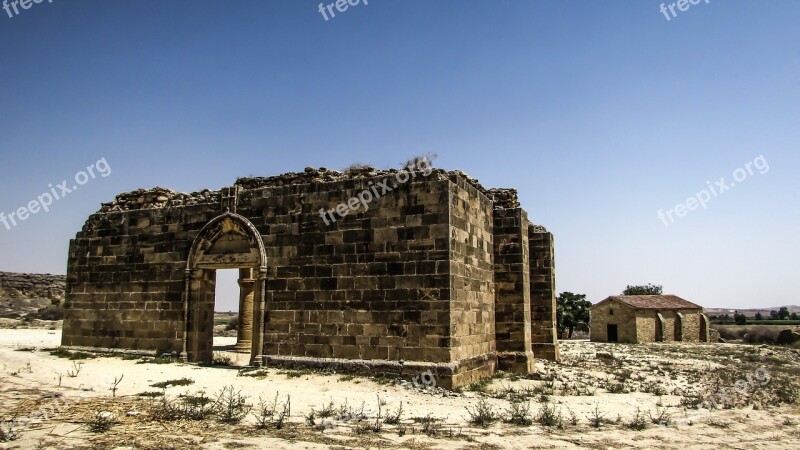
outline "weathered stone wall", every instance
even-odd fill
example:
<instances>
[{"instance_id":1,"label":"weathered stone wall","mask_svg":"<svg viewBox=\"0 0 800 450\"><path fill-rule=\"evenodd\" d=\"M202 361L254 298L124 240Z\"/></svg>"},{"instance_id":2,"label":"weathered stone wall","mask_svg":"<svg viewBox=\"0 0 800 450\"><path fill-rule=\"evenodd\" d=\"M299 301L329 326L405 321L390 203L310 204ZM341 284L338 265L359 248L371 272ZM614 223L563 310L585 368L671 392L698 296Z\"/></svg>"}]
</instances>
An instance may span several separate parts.
<instances>
[{"instance_id":1,"label":"weathered stone wall","mask_svg":"<svg viewBox=\"0 0 800 450\"><path fill-rule=\"evenodd\" d=\"M682 326L682 335L683 337L682 341L687 342L700 342L700 311L696 310L682 310L683 317Z\"/></svg>"},{"instance_id":2,"label":"weathered stone wall","mask_svg":"<svg viewBox=\"0 0 800 450\"><path fill-rule=\"evenodd\" d=\"M494 212L494 270L496 307L495 320L499 368L503 370L526 373L533 369L533 354L531 340L531 296L529 242L528 233L529 222L525 211L520 208L509 209L497 208Z\"/></svg>"},{"instance_id":3,"label":"weathered stone wall","mask_svg":"<svg viewBox=\"0 0 800 450\"><path fill-rule=\"evenodd\" d=\"M637 311L636 316L637 338L640 343L657 342L657 331L658 323L657 314L660 314L663 319L663 323L662 342L669 342L681 341L690 342L700 342L700 318L698 310L661 310L643 309ZM677 320L678 312L684 317L682 321ZM677 323L681 323L680 331L676 331Z\"/></svg>"},{"instance_id":4,"label":"weathered stone wall","mask_svg":"<svg viewBox=\"0 0 800 450\"><path fill-rule=\"evenodd\" d=\"M637 329L637 312L628 306L614 302L607 302L594 307L590 311L590 340L594 342L608 342L607 325L617 325L618 342L625 343L634 343L638 342Z\"/></svg>"},{"instance_id":5,"label":"weathered stone wall","mask_svg":"<svg viewBox=\"0 0 800 450\"><path fill-rule=\"evenodd\" d=\"M368 206L326 225L319 213L319 208L330 209L369 188L372 180L348 181L255 189L242 192L238 213L250 219L262 233L268 260L266 303L267 309L264 354L279 356L449 362L450 322L448 199L449 181L426 181L399 186L390 194L371 202Z\"/></svg>"},{"instance_id":6,"label":"weathered stone wall","mask_svg":"<svg viewBox=\"0 0 800 450\"><path fill-rule=\"evenodd\" d=\"M658 313L660 313L663 318L664 333L663 334L663 342L676 342L676 326L676 316L675 311L669 310L659 310ZM654 314L654 311L650 311L651 314Z\"/></svg>"},{"instance_id":7,"label":"weathered stone wall","mask_svg":"<svg viewBox=\"0 0 800 450\"><path fill-rule=\"evenodd\" d=\"M184 316L183 298L186 262L193 239L206 223L219 213L219 204L210 204L156 209L139 209L93 214L87 221L82 230L70 244L65 309L65 318L62 341L63 345L144 350L156 350L160 352L182 351Z\"/></svg>"},{"instance_id":8,"label":"weathered stone wall","mask_svg":"<svg viewBox=\"0 0 800 450\"><path fill-rule=\"evenodd\" d=\"M493 266L494 259L493 248L492 214L493 210L492 202L474 187L461 180L456 180L450 187L450 243L451 247L450 274L451 297L449 323L452 329L451 360L460 362L455 385L465 385L492 374L496 366L495 323L495 292Z\"/></svg>"},{"instance_id":9,"label":"weathered stone wall","mask_svg":"<svg viewBox=\"0 0 800 450\"><path fill-rule=\"evenodd\" d=\"M214 261L239 261L225 252L253 255L252 240L223 235L236 224L218 220L228 211L252 229L264 254L265 272L257 273L252 265L247 266L250 304L264 304L263 318L253 317L251 338L269 362L288 365L350 364L401 374L410 367L434 370L442 387L459 386L493 374L497 360L495 314L494 215L500 205L513 223L503 236L513 235L517 245L505 263L512 269L504 282L513 283L513 294L503 294L503 327L500 339L507 350L530 354L530 320L537 326L542 356L557 358L551 234L530 229L513 190L487 190L463 173L434 170L427 177L418 172L407 182L400 181L398 171L378 171L368 168L347 174L321 169L276 177L239 179L235 187L182 195L162 188L124 193L92 215L70 245L63 344L69 346L182 352L186 344L183 334L211 323L216 266L196 269L189 261L196 237ZM324 213L350 203L354 208L344 217ZM210 355L210 342L194 343L194 354ZM372 200L357 206L350 200L368 191L375 194ZM535 305L541 325L528 312Z\"/></svg>"},{"instance_id":10,"label":"weathered stone wall","mask_svg":"<svg viewBox=\"0 0 800 450\"><path fill-rule=\"evenodd\" d=\"M635 316L636 326L637 342L641 343L654 342L656 341L658 322L656 316L658 312L653 310L637 310ZM668 330L664 330L664 334L668 333Z\"/></svg>"},{"instance_id":11,"label":"weathered stone wall","mask_svg":"<svg viewBox=\"0 0 800 450\"><path fill-rule=\"evenodd\" d=\"M560 360L560 356L556 326L556 298L553 235L540 226L530 224L528 229L530 264L531 312L531 332L532 346L534 357L555 361Z\"/></svg>"}]
</instances>

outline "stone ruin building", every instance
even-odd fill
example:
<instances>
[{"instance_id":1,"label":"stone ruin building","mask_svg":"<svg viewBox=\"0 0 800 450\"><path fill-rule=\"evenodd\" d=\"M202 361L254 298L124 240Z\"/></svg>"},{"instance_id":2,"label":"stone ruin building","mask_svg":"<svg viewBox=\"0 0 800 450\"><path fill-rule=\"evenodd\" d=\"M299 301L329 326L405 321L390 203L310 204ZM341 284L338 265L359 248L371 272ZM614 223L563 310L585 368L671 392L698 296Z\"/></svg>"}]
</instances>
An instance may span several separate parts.
<instances>
[{"instance_id":1,"label":"stone ruin building","mask_svg":"<svg viewBox=\"0 0 800 450\"><path fill-rule=\"evenodd\" d=\"M710 342L710 325L702 307L674 295L619 295L610 297L590 307L590 341L597 342L644 343L649 342Z\"/></svg>"},{"instance_id":2,"label":"stone ruin building","mask_svg":"<svg viewBox=\"0 0 800 450\"><path fill-rule=\"evenodd\" d=\"M211 361L216 269L240 269L240 313L237 350L250 353L250 363L294 367L333 367L344 372L412 377L430 369L441 387L455 388L492 375L497 369L525 373L533 369L534 358L559 359L555 328L553 235L531 222L512 189L486 189L464 173L419 166L410 171L358 168L344 173L323 168L265 178L241 178L232 187L186 194L158 188L121 194L90 217L70 245L62 345L66 347L107 351L122 350L153 354L173 352L190 363Z\"/></svg>"}]
</instances>

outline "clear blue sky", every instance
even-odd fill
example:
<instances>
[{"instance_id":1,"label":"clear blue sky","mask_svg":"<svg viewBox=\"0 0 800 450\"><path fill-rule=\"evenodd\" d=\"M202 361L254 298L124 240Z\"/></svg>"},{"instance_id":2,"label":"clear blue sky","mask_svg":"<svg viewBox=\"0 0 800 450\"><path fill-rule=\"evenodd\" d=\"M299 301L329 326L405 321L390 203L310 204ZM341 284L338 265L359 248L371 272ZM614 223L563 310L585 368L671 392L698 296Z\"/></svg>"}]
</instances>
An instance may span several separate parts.
<instances>
[{"instance_id":1,"label":"clear blue sky","mask_svg":"<svg viewBox=\"0 0 800 450\"><path fill-rule=\"evenodd\" d=\"M530 217L556 234L557 290L584 293L594 302L621 291L627 284L652 282L707 307L761 307L800 303L800 252L798 195L800 186L800 1L704 1L667 22L656 1L541 1L369 0L326 22L318 10L319 0L157 1L55 0L34 5L11 19L0 9L0 176L0 211L8 214L102 157L107 159L112 175L96 178L9 231L0 223L0 270L64 273L68 243L91 212L120 192L159 185L183 191L230 186L238 176L267 176L311 166L342 168L355 161L390 168L418 153L437 152L439 168L464 170L488 187L516 187ZM672 208L723 176L731 182L733 171L762 154L770 171L754 175L666 227L656 212Z\"/></svg>"}]
</instances>

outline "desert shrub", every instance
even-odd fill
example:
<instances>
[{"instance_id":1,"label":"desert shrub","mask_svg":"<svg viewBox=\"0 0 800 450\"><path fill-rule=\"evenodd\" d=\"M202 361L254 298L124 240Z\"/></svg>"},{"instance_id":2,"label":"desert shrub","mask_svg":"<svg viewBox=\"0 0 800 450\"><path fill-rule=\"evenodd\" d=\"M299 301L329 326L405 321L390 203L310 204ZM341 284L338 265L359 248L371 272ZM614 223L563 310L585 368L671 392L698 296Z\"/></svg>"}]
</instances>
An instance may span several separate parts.
<instances>
[{"instance_id":1,"label":"desert shrub","mask_svg":"<svg viewBox=\"0 0 800 450\"><path fill-rule=\"evenodd\" d=\"M378 408L374 423L371 421L365 421L357 425L354 430L358 434L363 434L371 432L373 433L377 433L381 432L383 428L382 411L382 406L385 405L385 402L381 400L378 395Z\"/></svg>"},{"instance_id":2,"label":"desert shrub","mask_svg":"<svg viewBox=\"0 0 800 450\"><path fill-rule=\"evenodd\" d=\"M61 348L56 349L45 349L42 351L47 351L53 356L61 358L65 358L71 360L75 360L92 359L97 356L91 354L77 351L71 351Z\"/></svg>"},{"instance_id":3,"label":"desert shrub","mask_svg":"<svg viewBox=\"0 0 800 450\"><path fill-rule=\"evenodd\" d=\"M725 429L730 428L730 423L722 421L717 419L711 418L709 418L706 422L708 425L716 428Z\"/></svg>"},{"instance_id":4,"label":"desert shrub","mask_svg":"<svg viewBox=\"0 0 800 450\"><path fill-rule=\"evenodd\" d=\"M790 380L783 378L775 378L772 382L770 387L775 399L774 404L778 404L782 403L789 404L795 404L798 398L798 388Z\"/></svg>"},{"instance_id":5,"label":"desert shrub","mask_svg":"<svg viewBox=\"0 0 800 450\"><path fill-rule=\"evenodd\" d=\"M287 400L282 406L278 402L278 395L276 392L275 400L268 402L259 398L259 403L253 414L256 420L256 427L259 429L265 429L271 426L277 429L282 429L290 416L290 397L287 395Z\"/></svg>"},{"instance_id":6,"label":"desert shrub","mask_svg":"<svg viewBox=\"0 0 800 450\"><path fill-rule=\"evenodd\" d=\"M401 418L403 411L402 403L401 401L398 408L394 413L390 410L388 411L384 421L387 424L392 425L396 425L400 423Z\"/></svg>"},{"instance_id":7,"label":"desert shrub","mask_svg":"<svg viewBox=\"0 0 800 450\"><path fill-rule=\"evenodd\" d=\"M578 425L579 421L577 414L568 407L566 408L569 414L569 423L574 426Z\"/></svg>"},{"instance_id":8,"label":"desert shrub","mask_svg":"<svg viewBox=\"0 0 800 450\"><path fill-rule=\"evenodd\" d=\"M87 424L88 429L92 432L97 433L104 433L110 430L114 423L114 417L112 413L108 412L98 412Z\"/></svg>"},{"instance_id":9,"label":"desert shrub","mask_svg":"<svg viewBox=\"0 0 800 450\"><path fill-rule=\"evenodd\" d=\"M137 394L137 396L142 397L154 398L159 397L163 397L165 392L161 391L145 391Z\"/></svg>"},{"instance_id":10,"label":"desert shrub","mask_svg":"<svg viewBox=\"0 0 800 450\"><path fill-rule=\"evenodd\" d=\"M246 395L241 394L241 390L237 391L233 386L228 386L223 388L217 395L214 406L219 416L220 421L225 423L234 424L238 423L245 418L252 408L252 405L248 404Z\"/></svg>"},{"instance_id":11,"label":"desert shrub","mask_svg":"<svg viewBox=\"0 0 800 450\"><path fill-rule=\"evenodd\" d=\"M422 432L430 437L434 437L442 434L442 426L439 419L433 417L429 414L428 416L424 417L417 417L413 418L413 421L422 425Z\"/></svg>"},{"instance_id":12,"label":"desert shrub","mask_svg":"<svg viewBox=\"0 0 800 450\"><path fill-rule=\"evenodd\" d=\"M345 403L340 406L337 412L337 420L348 421L352 419L359 421L363 420L367 418L366 414L364 412L365 404L363 401L359 409L357 409L349 405L347 400L345 400Z\"/></svg>"},{"instance_id":13,"label":"desert shrub","mask_svg":"<svg viewBox=\"0 0 800 450\"><path fill-rule=\"evenodd\" d=\"M512 401L507 412L504 422L521 426L529 426L534 422L530 412L530 403L526 401Z\"/></svg>"},{"instance_id":14,"label":"desert shrub","mask_svg":"<svg viewBox=\"0 0 800 450\"><path fill-rule=\"evenodd\" d=\"M204 420L209 418L219 411L216 404L210 398L205 395L205 392L201 391L195 394L181 396L182 408L181 414L185 419L198 420Z\"/></svg>"},{"instance_id":15,"label":"desert shrub","mask_svg":"<svg viewBox=\"0 0 800 450\"><path fill-rule=\"evenodd\" d=\"M74 378L78 376L82 369L83 363L77 362L78 361L73 361L73 368L68 370L67 373L68 377Z\"/></svg>"},{"instance_id":16,"label":"desert shrub","mask_svg":"<svg viewBox=\"0 0 800 450\"><path fill-rule=\"evenodd\" d=\"M607 390L608 393L615 394L622 394L628 392L624 383L620 383L612 381L607 381L603 388Z\"/></svg>"},{"instance_id":17,"label":"desert shrub","mask_svg":"<svg viewBox=\"0 0 800 450\"><path fill-rule=\"evenodd\" d=\"M155 357L144 357L135 363L137 364L169 364L176 363L177 359L170 357L157 356Z\"/></svg>"},{"instance_id":18,"label":"desert shrub","mask_svg":"<svg viewBox=\"0 0 800 450\"><path fill-rule=\"evenodd\" d=\"M493 383L491 378L483 378L478 381L469 385L465 389L471 392L476 392L487 393L489 384Z\"/></svg>"},{"instance_id":19,"label":"desert shrub","mask_svg":"<svg viewBox=\"0 0 800 450\"><path fill-rule=\"evenodd\" d=\"M648 425L647 418L646 420L645 416L638 407L635 414L627 424L626 423L627 428L638 431L642 431L646 429Z\"/></svg>"},{"instance_id":20,"label":"desert shrub","mask_svg":"<svg viewBox=\"0 0 800 450\"><path fill-rule=\"evenodd\" d=\"M485 399L481 399L473 410L466 406L466 408L469 418L469 422L478 426L485 427L496 421L498 418L497 414L494 412L493 407L486 402Z\"/></svg>"},{"instance_id":21,"label":"desert shrub","mask_svg":"<svg viewBox=\"0 0 800 450\"><path fill-rule=\"evenodd\" d=\"M152 403L149 410L149 414L153 420L164 422L187 419L192 420L204 420L213 416L219 412L217 405L211 398L207 397L203 391L193 394L182 395L178 400L173 400L165 396L161 393L153 392L148 392L140 393L139 396L156 397L158 393L160 398Z\"/></svg>"},{"instance_id":22,"label":"desert shrub","mask_svg":"<svg viewBox=\"0 0 800 450\"><path fill-rule=\"evenodd\" d=\"M260 429L267 429L273 422L277 407L277 399L278 395L276 393L276 397L274 401L268 402L260 398L259 399L259 403L253 414L256 421L256 427Z\"/></svg>"},{"instance_id":23,"label":"desert shrub","mask_svg":"<svg viewBox=\"0 0 800 450\"><path fill-rule=\"evenodd\" d=\"M16 430L15 423L12 421L7 422L3 420L0 424L0 442L9 442L18 439L19 435L18 431Z\"/></svg>"},{"instance_id":24,"label":"desert shrub","mask_svg":"<svg viewBox=\"0 0 800 450\"><path fill-rule=\"evenodd\" d=\"M671 415L668 413L666 408L657 408L655 413L648 413L651 422L656 425L667 426L671 425L672 423Z\"/></svg>"},{"instance_id":25,"label":"desert shrub","mask_svg":"<svg viewBox=\"0 0 800 450\"><path fill-rule=\"evenodd\" d=\"M324 418L332 417L335 413L336 412L335 405L333 400L331 400L327 405L323 406L323 408L318 412L319 417Z\"/></svg>"},{"instance_id":26,"label":"desert shrub","mask_svg":"<svg viewBox=\"0 0 800 450\"><path fill-rule=\"evenodd\" d=\"M211 366L231 366L233 363L232 357L224 353L218 352L214 352L212 357Z\"/></svg>"},{"instance_id":27,"label":"desert shrub","mask_svg":"<svg viewBox=\"0 0 800 450\"><path fill-rule=\"evenodd\" d=\"M149 412L152 419L161 422L166 422L178 420L184 416L184 408L173 401L164 396L163 396L157 401L152 403Z\"/></svg>"},{"instance_id":28,"label":"desert shrub","mask_svg":"<svg viewBox=\"0 0 800 450\"><path fill-rule=\"evenodd\" d=\"M533 388L533 394L540 394L544 396L549 396L554 395L556 387L554 379L544 380L543 383Z\"/></svg>"},{"instance_id":29,"label":"desert shrub","mask_svg":"<svg viewBox=\"0 0 800 450\"><path fill-rule=\"evenodd\" d=\"M240 316L236 315L229 320L225 328L226 331L237 330L239 325L239 317Z\"/></svg>"},{"instance_id":30,"label":"desert shrub","mask_svg":"<svg viewBox=\"0 0 800 450\"><path fill-rule=\"evenodd\" d=\"M412 158L406 161L401 169L406 169L411 168L412 170L416 170L419 168L427 166L432 166L433 161L439 156L435 153L428 153L424 155L419 155Z\"/></svg>"},{"instance_id":31,"label":"desert shrub","mask_svg":"<svg viewBox=\"0 0 800 450\"><path fill-rule=\"evenodd\" d=\"M555 405L547 404L547 403L542 405L536 418L536 421L542 426L563 428L563 421L561 412Z\"/></svg>"},{"instance_id":32,"label":"desert shrub","mask_svg":"<svg viewBox=\"0 0 800 450\"><path fill-rule=\"evenodd\" d=\"M269 374L268 369L250 368L242 368L237 374L237 376L249 377L261 379L266 378Z\"/></svg>"},{"instance_id":33,"label":"desert shrub","mask_svg":"<svg viewBox=\"0 0 800 450\"><path fill-rule=\"evenodd\" d=\"M698 409L703 402L703 398L698 394L689 392L685 392L682 396L680 400L680 405L685 408L694 409Z\"/></svg>"},{"instance_id":34,"label":"desert shrub","mask_svg":"<svg viewBox=\"0 0 800 450\"><path fill-rule=\"evenodd\" d=\"M193 384L194 380L185 377L180 379L174 379L156 383L149 385L152 387L163 389L173 386L185 386Z\"/></svg>"},{"instance_id":35,"label":"desert shrub","mask_svg":"<svg viewBox=\"0 0 800 450\"><path fill-rule=\"evenodd\" d=\"M641 391L646 393L650 393L657 396L662 396L667 394L666 388L658 382L654 381L644 382L641 387Z\"/></svg>"},{"instance_id":36,"label":"desert shrub","mask_svg":"<svg viewBox=\"0 0 800 450\"><path fill-rule=\"evenodd\" d=\"M591 413L591 415L587 417L592 427L597 428L602 427L603 423L607 421L605 418L605 414L601 412L598 404L596 404L594 409Z\"/></svg>"},{"instance_id":37,"label":"desert shrub","mask_svg":"<svg viewBox=\"0 0 800 450\"><path fill-rule=\"evenodd\" d=\"M369 165L356 162L351 164L344 169L343 168L343 172L349 174L349 173L365 171L371 170L374 168L373 167Z\"/></svg>"}]
</instances>

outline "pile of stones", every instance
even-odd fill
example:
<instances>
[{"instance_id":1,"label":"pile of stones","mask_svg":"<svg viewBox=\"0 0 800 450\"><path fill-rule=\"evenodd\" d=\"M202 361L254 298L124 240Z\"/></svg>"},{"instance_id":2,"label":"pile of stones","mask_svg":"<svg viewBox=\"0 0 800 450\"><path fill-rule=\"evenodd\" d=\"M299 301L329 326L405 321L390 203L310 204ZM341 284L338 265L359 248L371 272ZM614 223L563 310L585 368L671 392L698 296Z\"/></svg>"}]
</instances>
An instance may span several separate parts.
<instances>
[{"instance_id":1,"label":"pile of stones","mask_svg":"<svg viewBox=\"0 0 800 450\"><path fill-rule=\"evenodd\" d=\"M197 192L187 194L160 187L156 187L151 189L141 189L126 193L121 194L116 196L115 200L109 203L103 203L99 212L103 213L107 212L122 211L126 211L140 209L156 209L169 207L186 206L219 202L221 198L221 191L212 191L207 189Z\"/></svg>"}]
</instances>

